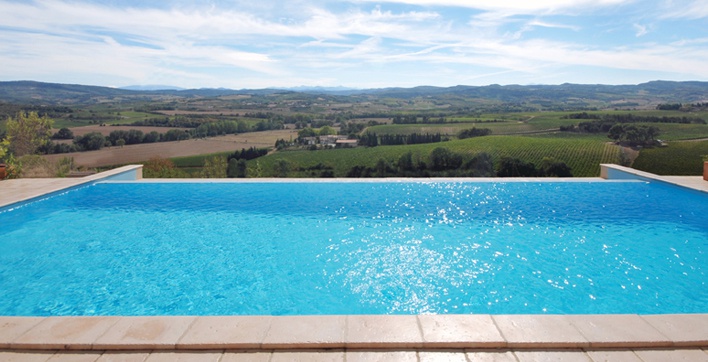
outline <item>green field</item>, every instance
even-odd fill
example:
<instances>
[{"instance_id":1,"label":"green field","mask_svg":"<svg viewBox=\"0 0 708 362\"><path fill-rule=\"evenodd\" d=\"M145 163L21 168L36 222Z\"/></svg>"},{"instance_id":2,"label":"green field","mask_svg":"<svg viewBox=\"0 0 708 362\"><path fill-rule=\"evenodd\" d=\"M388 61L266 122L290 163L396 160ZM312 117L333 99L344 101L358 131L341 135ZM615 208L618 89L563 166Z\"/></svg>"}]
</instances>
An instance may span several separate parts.
<instances>
[{"instance_id":1,"label":"green field","mask_svg":"<svg viewBox=\"0 0 708 362\"><path fill-rule=\"evenodd\" d=\"M79 111L70 118L55 118L53 128L65 128L78 127L96 124L105 124L109 125L124 124L130 124L137 121L152 118L165 118L153 114L141 112L127 111L103 111L91 113L84 111Z\"/></svg>"},{"instance_id":2,"label":"green field","mask_svg":"<svg viewBox=\"0 0 708 362\"><path fill-rule=\"evenodd\" d=\"M444 147L454 152L462 154L466 161L478 153L485 152L491 154L496 163L504 156L518 158L526 162L532 162L538 165L544 157L552 157L569 165L572 169L573 175L577 177L590 177L599 176L599 163L618 163L620 151L619 147L591 138L554 138L510 136L488 136L475 138L428 144L401 146L362 147L351 149L339 149L316 151L290 151L280 152L254 160L249 161L249 173L252 177L257 163L261 170L261 176L266 177L273 176L276 162L281 159L289 161L292 169L313 167L319 164L332 167L335 177L343 177L354 165L373 167L380 158L393 163L401 156L409 151L413 154L413 158L428 162L428 156L432 150L438 147ZM307 171L301 172L294 171L289 174L290 177L311 177L312 173Z\"/></svg>"},{"instance_id":3,"label":"green field","mask_svg":"<svg viewBox=\"0 0 708 362\"><path fill-rule=\"evenodd\" d=\"M703 161L702 156L708 155L708 141L701 141L699 142L673 142L668 145L669 146L642 150L639 156L634 162L631 167L644 171L661 175L702 175L703 169Z\"/></svg>"}]
</instances>

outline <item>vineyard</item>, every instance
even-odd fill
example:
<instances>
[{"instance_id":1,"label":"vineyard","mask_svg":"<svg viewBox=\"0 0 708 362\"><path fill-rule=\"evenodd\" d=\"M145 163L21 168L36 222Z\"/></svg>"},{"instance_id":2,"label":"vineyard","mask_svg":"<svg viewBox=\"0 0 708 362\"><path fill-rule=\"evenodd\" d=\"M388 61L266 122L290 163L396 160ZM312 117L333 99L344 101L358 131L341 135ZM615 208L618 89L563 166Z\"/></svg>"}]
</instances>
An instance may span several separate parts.
<instances>
[{"instance_id":1,"label":"vineyard","mask_svg":"<svg viewBox=\"0 0 708 362\"><path fill-rule=\"evenodd\" d=\"M479 153L484 152L491 154L496 163L503 157L512 157L539 165L544 157L552 157L565 163L572 168L573 175L577 177L592 177L599 176L599 163L619 163L620 148L593 138L569 138L502 136L488 136L430 144L399 146L382 146L369 148L339 149L316 151L292 151L280 152L248 162L250 176L270 177L275 174L276 163L280 160L288 161L292 171L289 177L308 177L313 176L306 171L318 165L331 168L335 177L342 177L354 166L374 167L380 158L393 163L404 153L411 152L414 160L428 161L429 154L437 147L444 147L463 156L466 161Z\"/></svg>"},{"instance_id":2,"label":"vineyard","mask_svg":"<svg viewBox=\"0 0 708 362\"><path fill-rule=\"evenodd\" d=\"M639 156L633 163L633 168L661 175L701 175L703 168L702 156L708 155L708 141L700 141L698 142L674 142L665 147L642 150Z\"/></svg>"},{"instance_id":3,"label":"vineyard","mask_svg":"<svg viewBox=\"0 0 708 362\"><path fill-rule=\"evenodd\" d=\"M380 135L389 134L412 134L414 133L423 134L427 133L432 134L439 133L451 136L456 136L462 130L474 128L490 129L492 133L497 135L504 134L512 134L543 131L553 129L558 129L559 125L578 123L573 120L556 120L550 122L546 120L537 120L533 119L529 121L522 121L512 120L496 122L449 123L447 124L422 124L400 125L382 125L370 127L366 130Z\"/></svg>"}]
</instances>

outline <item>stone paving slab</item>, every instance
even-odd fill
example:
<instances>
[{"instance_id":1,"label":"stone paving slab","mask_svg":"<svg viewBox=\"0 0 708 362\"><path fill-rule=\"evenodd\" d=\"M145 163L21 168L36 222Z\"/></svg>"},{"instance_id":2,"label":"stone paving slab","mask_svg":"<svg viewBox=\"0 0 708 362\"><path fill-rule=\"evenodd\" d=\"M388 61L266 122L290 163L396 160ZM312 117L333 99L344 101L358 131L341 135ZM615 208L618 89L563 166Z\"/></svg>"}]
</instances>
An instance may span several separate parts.
<instances>
[{"instance_id":1,"label":"stone paving slab","mask_svg":"<svg viewBox=\"0 0 708 362\"><path fill-rule=\"evenodd\" d=\"M441 348L498 348L506 346L507 342L499 331L499 329L490 315L420 315L418 318L423 337L424 343L427 347L434 346Z\"/></svg>"},{"instance_id":2,"label":"stone paving slab","mask_svg":"<svg viewBox=\"0 0 708 362\"><path fill-rule=\"evenodd\" d=\"M571 320L566 315L496 315L491 317L493 318L502 334L507 342L507 346L514 348L581 348L590 346L590 341L584 336L580 332L573 324Z\"/></svg>"},{"instance_id":3,"label":"stone paving slab","mask_svg":"<svg viewBox=\"0 0 708 362\"><path fill-rule=\"evenodd\" d=\"M668 337L671 341L673 346L689 346L708 339L708 314L666 314L664 315L650 315L642 316L642 318L663 335Z\"/></svg>"},{"instance_id":4,"label":"stone paving slab","mask_svg":"<svg viewBox=\"0 0 708 362\"><path fill-rule=\"evenodd\" d=\"M366 349L389 350L422 349L520 349L539 350L556 349L651 348L708 348L708 314L686 315L444 315L423 315L419 316L391 315L311 316L260 316L94 317L0 317L0 349L21 349L130 350L247 350Z\"/></svg>"},{"instance_id":5,"label":"stone paving slab","mask_svg":"<svg viewBox=\"0 0 708 362\"><path fill-rule=\"evenodd\" d=\"M507 350L476 351L454 350L440 350L436 351L426 350L389 351L333 350L284 351L238 352L218 350L210 351L144 351L140 352L116 351L6 351L0 350L0 361L7 362L159 362L165 361L174 362L253 362L286 361L327 362L331 361L344 362L377 362L381 361L420 362L454 361L493 362L524 362L563 361L598 362L602 361L633 362L664 362L669 361L708 362L708 353L703 349L680 349L676 350L612 350L600 351L566 350L511 351Z\"/></svg>"},{"instance_id":6,"label":"stone paving slab","mask_svg":"<svg viewBox=\"0 0 708 362\"><path fill-rule=\"evenodd\" d=\"M174 350L180 339L197 318L195 317L171 317L168 319L161 317L124 317L93 342L92 348L99 350L124 350L147 349L154 350L161 349Z\"/></svg>"},{"instance_id":7,"label":"stone paving slab","mask_svg":"<svg viewBox=\"0 0 708 362\"><path fill-rule=\"evenodd\" d=\"M602 315L569 315L567 317L571 322L590 343L590 347L597 348L603 348L620 347L624 348L633 347L669 347L673 345L668 337L662 334L639 316L637 315L614 315L610 316Z\"/></svg>"}]
</instances>

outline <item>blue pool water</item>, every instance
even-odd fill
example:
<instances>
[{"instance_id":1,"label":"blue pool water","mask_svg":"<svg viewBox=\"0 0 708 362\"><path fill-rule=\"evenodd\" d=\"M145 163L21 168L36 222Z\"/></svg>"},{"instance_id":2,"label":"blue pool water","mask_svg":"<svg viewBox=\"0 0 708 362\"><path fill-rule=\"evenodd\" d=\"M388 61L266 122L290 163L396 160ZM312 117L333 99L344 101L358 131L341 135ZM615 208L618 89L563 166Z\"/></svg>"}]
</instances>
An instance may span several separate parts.
<instances>
[{"instance_id":1,"label":"blue pool water","mask_svg":"<svg viewBox=\"0 0 708 362\"><path fill-rule=\"evenodd\" d=\"M660 184L640 182L370 182L292 183L99 183L0 210L0 315L257 315L487 313L495 314L668 313L708 313L706 274L708 270L708 196Z\"/></svg>"}]
</instances>

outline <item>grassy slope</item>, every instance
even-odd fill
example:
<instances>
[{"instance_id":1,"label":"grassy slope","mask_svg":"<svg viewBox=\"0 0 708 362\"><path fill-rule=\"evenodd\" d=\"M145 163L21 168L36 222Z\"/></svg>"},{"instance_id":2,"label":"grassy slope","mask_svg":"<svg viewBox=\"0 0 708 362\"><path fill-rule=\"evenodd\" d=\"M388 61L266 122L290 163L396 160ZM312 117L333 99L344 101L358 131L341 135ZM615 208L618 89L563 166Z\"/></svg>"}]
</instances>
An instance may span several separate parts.
<instances>
[{"instance_id":1,"label":"grassy slope","mask_svg":"<svg viewBox=\"0 0 708 362\"><path fill-rule=\"evenodd\" d=\"M619 159L619 148L594 138L572 137L568 138L504 136L488 136L483 137L439 143L404 146L382 146L370 148L341 149L317 151L289 151L272 154L249 162L249 171L255 169L257 161L262 170L262 176L271 176L277 159L287 159L294 167L305 168L314 166L320 163L332 167L336 177L343 177L348 170L357 165L373 167L380 158L394 163L401 155L409 151L418 159L428 163L428 156L435 147L445 147L455 152L463 154L466 160L481 152L490 153L496 161L505 156L515 157L538 165L544 157L553 157L568 164L573 170L574 176L584 177L599 176L599 163L617 163ZM290 176L309 176L309 174L293 172Z\"/></svg>"}]
</instances>

